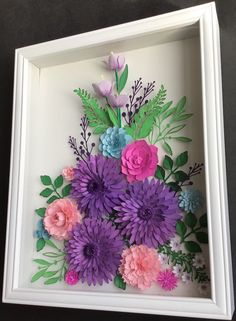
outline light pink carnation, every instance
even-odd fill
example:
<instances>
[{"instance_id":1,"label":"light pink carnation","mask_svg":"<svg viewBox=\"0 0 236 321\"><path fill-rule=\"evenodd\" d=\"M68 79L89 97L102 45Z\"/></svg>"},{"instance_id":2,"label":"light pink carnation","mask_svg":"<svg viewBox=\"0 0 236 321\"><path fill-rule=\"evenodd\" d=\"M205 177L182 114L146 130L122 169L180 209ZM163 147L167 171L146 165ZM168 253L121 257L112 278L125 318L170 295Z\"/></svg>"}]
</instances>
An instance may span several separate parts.
<instances>
[{"instance_id":1,"label":"light pink carnation","mask_svg":"<svg viewBox=\"0 0 236 321\"><path fill-rule=\"evenodd\" d=\"M48 206L45 215L44 220L44 224L46 231L56 239L61 240L68 240L69 236L69 233L75 225L76 223L80 223L82 218L80 213L77 209L77 205L70 199L66 198L67 199L60 199L56 200Z\"/></svg>"},{"instance_id":2,"label":"light pink carnation","mask_svg":"<svg viewBox=\"0 0 236 321\"><path fill-rule=\"evenodd\" d=\"M122 153L122 173L126 175L129 182L138 181L144 180L146 177L153 176L155 172L157 165L158 161L157 152L158 150L156 146L152 145L148 145L145 140L140 140L132 143L126 146Z\"/></svg>"},{"instance_id":3,"label":"light pink carnation","mask_svg":"<svg viewBox=\"0 0 236 321\"><path fill-rule=\"evenodd\" d=\"M153 248L149 248L145 245L141 245L137 246L135 245L123 251L122 256L121 264L119 268L119 272L121 273L122 277L126 283L134 287L136 287L142 290L151 287L152 283L156 281L160 268L160 263L158 258L157 251Z\"/></svg>"},{"instance_id":4,"label":"light pink carnation","mask_svg":"<svg viewBox=\"0 0 236 321\"><path fill-rule=\"evenodd\" d=\"M66 283L70 285L74 285L78 282L79 278L78 274L77 272L73 270L70 270L66 272L65 279Z\"/></svg>"},{"instance_id":5,"label":"light pink carnation","mask_svg":"<svg viewBox=\"0 0 236 321\"><path fill-rule=\"evenodd\" d=\"M157 280L161 287L166 291L170 291L177 287L177 283L178 279L175 275L171 269L167 269L163 271L160 271L158 276Z\"/></svg>"},{"instance_id":6,"label":"light pink carnation","mask_svg":"<svg viewBox=\"0 0 236 321\"><path fill-rule=\"evenodd\" d=\"M69 181L73 180L74 176L74 168L72 166L68 166L70 167L67 167L62 170L62 174L64 178L68 181Z\"/></svg>"}]
</instances>

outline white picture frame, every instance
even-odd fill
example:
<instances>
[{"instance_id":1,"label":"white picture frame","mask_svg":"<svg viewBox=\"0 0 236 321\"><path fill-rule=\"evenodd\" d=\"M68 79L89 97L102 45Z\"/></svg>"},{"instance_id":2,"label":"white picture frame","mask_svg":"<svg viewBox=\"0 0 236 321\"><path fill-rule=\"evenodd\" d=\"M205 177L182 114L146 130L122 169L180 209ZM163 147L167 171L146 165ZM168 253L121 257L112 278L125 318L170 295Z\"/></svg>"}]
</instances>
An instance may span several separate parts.
<instances>
[{"instance_id":1,"label":"white picture frame","mask_svg":"<svg viewBox=\"0 0 236 321\"><path fill-rule=\"evenodd\" d=\"M231 319L234 309L234 301L229 224L226 177L223 116L221 73L219 29L214 2L202 5L112 27L44 43L23 48L17 49L15 55L15 69L11 160L5 264L3 295L3 301L7 303L40 305L49 306L114 311L144 313L203 318ZM129 42L129 47L135 49L140 42L150 45L153 40L163 43L189 37L199 31L200 48L203 116L205 166L210 261L211 283L211 299L184 297L159 296L136 294L85 292L80 292L73 289L67 290L36 288L28 288L21 285L20 264L22 246L24 214L22 208L22 203L25 196L24 181L27 169L26 158L26 138L29 134L28 129L29 120L28 115L29 105L37 103L37 94L40 83L40 72L42 68L63 64L93 57L94 52L102 57L104 45L111 50Z\"/></svg>"}]
</instances>

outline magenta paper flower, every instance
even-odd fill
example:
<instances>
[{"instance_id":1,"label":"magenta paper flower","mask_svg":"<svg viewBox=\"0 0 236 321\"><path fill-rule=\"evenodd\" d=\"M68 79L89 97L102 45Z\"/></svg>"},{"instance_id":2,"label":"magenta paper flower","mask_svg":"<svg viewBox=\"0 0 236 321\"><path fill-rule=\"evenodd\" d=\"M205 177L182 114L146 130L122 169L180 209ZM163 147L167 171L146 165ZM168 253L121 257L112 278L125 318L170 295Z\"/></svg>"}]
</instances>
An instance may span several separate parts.
<instances>
[{"instance_id":1,"label":"magenta paper flower","mask_svg":"<svg viewBox=\"0 0 236 321\"><path fill-rule=\"evenodd\" d=\"M74 285L78 283L79 277L77 272L73 270L70 270L66 272L65 279L66 283L70 285Z\"/></svg>"},{"instance_id":2,"label":"magenta paper flower","mask_svg":"<svg viewBox=\"0 0 236 321\"><path fill-rule=\"evenodd\" d=\"M129 248L125 249L122 254L121 264L119 268L119 272L121 273L122 277L126 283L132 286L143 290L150 287L152 283L156 281L160 268L160 263L158 257L157 251L153 248L149 248L144 245L134 245Z\"/></svg>"},{"instance_id":3,"label":"magenta paper flower","mask_svg":"<svg viewBox=\"0 0 236 321\"><path fill-rule=\"evenodd\" d=\"M120 71L123 67L125 63L125 57L123 55L111 53L108 59L108 66L111 70L115 70Z\"/></svg>"},{"instance_id":4,"label":"magenta paper flower","mask_svg":"<svg viewBox=\"0 0 236 321\"><path fill-rule=\"evenodd\" d=\"M140 140L132 143L126 146L122 153L122 173L126 175L129 182L138 181L144 180L146 178L154 175L158 162L158 158L157 154L158 148L154 145L148 145L145 140Z\"/></svg>"},{"instance_id":5,"label":"magenta paper flower","mask_svg":"<svg viewBox=\"0 0 236 321\"><path fill-rule=\"evenodd\" d=\"M48 233L58 240L69 240L69 233L77 223L81 223L82 218L80 212L78 211L76 203L66 197L65 199L60 199L56 200L47 207L44 219L44 226Z\"/></svg>"},{"instance_id":6,"label":"magenta paper flower","mask_svg":"<svg viewBox=\"0 0 236 321\"><path fill-rule=\"evenodd\" d=\"M119 108L123 107L126 103L128 99L128 96L124 94L120 95L112 94L108 97L108 101L111 106L115 108Z\"/></svg>"},{"instance_id":7,"label":"magenta paper flower","mask_svg":"<svg viewBox=\"0 0 236 321\"><path fill-rule=\"evenodd\" d=\"M71 165L70 167L67 167L62 170L62 174L64 178L68 181L69 181L73 180L74 176L74 169Z\"/></svg>"},{"instance_id":8,"label":"magenta paper flower","mask_svg":"<svg viewBox=\"0 0 236 321\"><path fill-rule=\"evenodd\" d=\"M171 269L167 269L163 271L160 271L158 276L157 280L161 287L163 289L166 291L170 291L176 288L177 287L177 283L178 279L175 275Z\"/></svg>"},{"instance_id":9,"label":"magenta paper flower","mask_svg":"<svg viewBox=\"0 0 236 321\"><path fill-rule=\"evenodd\" d=\"M92 84L93 88L97 95L102 97L106 97L110 95L111 95L112 91L112 86L113 88L111 81L106 80L102 80L100 83L96 84Z\"/></svg>"}]
</instances>

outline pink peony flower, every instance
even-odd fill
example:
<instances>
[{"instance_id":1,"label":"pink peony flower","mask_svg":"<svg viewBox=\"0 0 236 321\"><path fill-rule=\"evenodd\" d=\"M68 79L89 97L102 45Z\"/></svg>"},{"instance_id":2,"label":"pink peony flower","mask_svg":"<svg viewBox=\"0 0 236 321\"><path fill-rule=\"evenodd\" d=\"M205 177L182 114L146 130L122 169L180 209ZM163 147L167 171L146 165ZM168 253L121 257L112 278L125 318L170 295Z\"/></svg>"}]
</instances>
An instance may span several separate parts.
<instances>
[{"instance_id":1,"label":"pink peony flower","mask_svg":"<svg viewBox=\"0 0 236 321\"><path fill-rule=\"evenodd\" d=\"M71 200L67 198L61 199L56 200L48 206L45 214L44 221L44 226L48 233L58 240L68 240L69 236L69 233L76 224L77 223L81 223L82 218L80 213L77 209L77 205Z\"/></svg>"},{"instance_id":2,"label":"pink peony flower","mask_svg":"<svg viewBox=\"0 0 236 321\"><path fill-rule=\"evenodd\" d=\"M65 279L66 283L70 285L74 285L78 282L79 278L78 274L77 272L73 270L70 270L66 272Z\"/></svg>"},{"instance_id":3,"label":"pink peony flower","mask_svg":"<svg viewBox=\"0 0 236 321\"><path fill-rule=\"evenodd\" d=\"M70 167L67 167L62 170L62 174L64 178L68 181L69 181L73 180L74 176L74 169L71 165Z\"/></svg>"},{"instance_id":4,"label":"pink peony flower","mask_svg":"<svg viewBox=\"0 0 236 321\"><path fill-rule=\"evenodd\" d=\"M158 282L162 288L163 289L166 291L170 291L176 288L177 287L177 283L178 279L175 275L171 269L167 269L163 271L160 271L157 280Z\"/></svg>"},{"instance_id":5,"label":"pink peony flower","mask_svg":"<svg viewBox=\"0 0 236 321\"><path fill-rule=\"evenodd\" d=\"M156 146L152 145L148 145L145 140L140 140L132 143L126 146L122 153L122 173L126 175L129 182L138 181L144 180L146 178L154 175L158 162L157 152L158 150Z\"/></svg>"},{"instance_id":6,"label":"pink peony flower","mask_svg":"<svg viewBox=\"0 0 236 321\"><path fill-rule=\"evenodd\" d=\"M155 282L160 269L160 264L156 250L153 248L149 248L145 245L134 245L129 248L124 250L122 254L121 264L119 268L119 272L121 273L122 277L126 283L134 287L136 287L142 290L148 288Z\"/></svg>"},{"instance_id":7,"label":"pink peony flower","mask_svg":"<svg viewBox=\"0 0 236 321\"><path fill-rule=\"evenodd\" d=\"M115 70L120 71L123 67L125 63L125 57L123 55L111 53L108 59L108 66L111 70Z\"/></svg>"},{"instance_id":8,"label":"pink peony flower","mask_svg":"<svg viewBox=\"0 0 236 321\"><path fill-rule=\"evenodd\" d=\"M109 96L112 92L112 88L113 86L111 82L111 81L106 80L102 80L100 83L96 84L92 84L92 85L94 89L94 90L98 96L105 97Z\"/></svg>"},{"instance_id":9,"label":"pink peony flower","mask_svg":"<svg viewBox=\"0 0 236 321\"><path fill-rule=\"evenodd\" d=\"M126 103L128 99L128 96L125 94L119 95L113 94L115 95L111 95L108 97L108 101L111 106L117 108L123 107Z\"/></svg>"}]
</instances>

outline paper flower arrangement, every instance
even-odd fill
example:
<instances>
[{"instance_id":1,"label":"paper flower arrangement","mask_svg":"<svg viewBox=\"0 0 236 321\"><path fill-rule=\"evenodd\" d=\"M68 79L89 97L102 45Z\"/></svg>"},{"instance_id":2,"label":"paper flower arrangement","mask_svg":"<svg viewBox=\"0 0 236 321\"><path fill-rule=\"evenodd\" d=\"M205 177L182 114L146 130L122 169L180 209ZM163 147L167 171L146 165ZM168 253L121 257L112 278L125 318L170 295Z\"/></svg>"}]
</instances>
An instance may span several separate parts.
<instances>
[{"instance_id":1,"label":"paper flower arrangement","mask_svg":"<svg viewBox=\"0 0 236 321\"><path fill-rule=\"evenodd\" d=\"M42 253L42 257L33 260L38 266L38 270L32 277L32 282L43 279L46 286L61 281L71 286L82 283L86 283L91 286L112 282L121 289L125 290L127 286L138 288L142 291L152 286L156 286L165 291L172 291L181 283L198 282L200 291L209 284L205 261L202 254L202 246L208 242L207 233L207 214L199 214L203 205L203 198L200 191L192 187L194 176L201 173L203 164L197 163L185 170L188 159L187 150L174 157L171 142L176 141L188 143L192 140L178 133L186 126L185 121L194 115L186 112L186 98L182 97L177 104L173 105L172 101L166 102L166 90L162 84L155 95L155 80L144 85L141 78L135 81L131 88L131 94L124 93L128 78L128 66L123 55L110 54L106 66L114 75L114 79L105 80L93 85L94 95L80 88L73 91L81 98L84 115L80 121L81 133L79 144L75 137L70 136L68 142L76 159L76 165L66 164L60 175L54 180L49 175L41 175L41 181L45 188L39 194L46 199L47 206L36 209L36 214L40 217L35 228L36 248L38 252ZM99 145L95 146L93 139L95 135L99 135ZM160 162L160 149L167 154Z\"/></svg>"}]
</instances>

